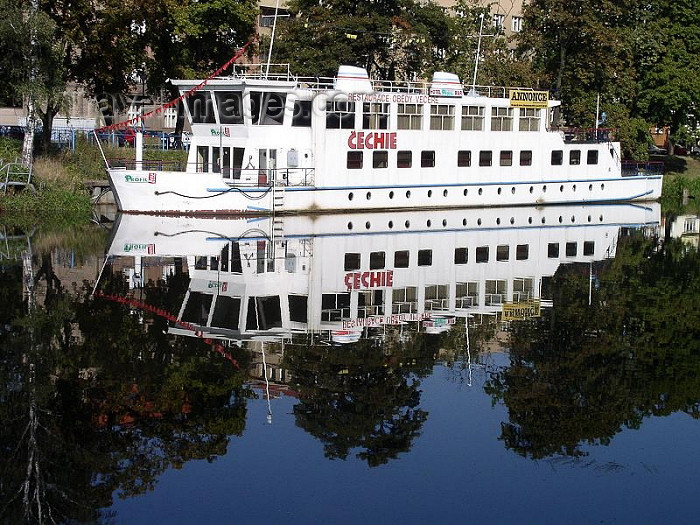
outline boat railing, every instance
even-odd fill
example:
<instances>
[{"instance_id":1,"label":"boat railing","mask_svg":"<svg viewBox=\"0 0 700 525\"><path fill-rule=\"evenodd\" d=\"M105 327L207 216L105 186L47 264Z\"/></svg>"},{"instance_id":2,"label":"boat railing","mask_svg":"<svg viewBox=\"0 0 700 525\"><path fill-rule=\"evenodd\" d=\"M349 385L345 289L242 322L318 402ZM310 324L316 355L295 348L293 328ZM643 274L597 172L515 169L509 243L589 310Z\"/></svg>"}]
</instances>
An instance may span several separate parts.
<instances>
[{"instance_id":1,"label":"boat railing","mask_svg":"<svg viewBox=\"0 0 700 525\"><path fill-rule=\"evenodd\" d=\"M664 163L659 161L649 161L645 162L629 161L622 161L621 168L622 176L624 177L658 175L663 174L664 168Z\"/></svg>"},{"instance_id":2,"label":"boat railing","mask_svg":"<svg viewBox=\"0 0 700 525\"><path fill-rule=\"evenodd\" d=\"M614 141L617 137L617 128L559 128L558 131L564 132L564 138L566 143L597 143Z\"/></svg>"},{"instance_id":3,"label":"boat railing","mask_svg":"<svg viewBox=\"0 0 700 525\"><path fill-rule=\"evenodd\" d=\"M184 165L182 162L170 160L143 160L138 162L134 159L116 158L118 159L107 159L107 164L110 169L120 169L133 170L137 169L155 171L184 171Z\"/></svg>"}]
</instances>

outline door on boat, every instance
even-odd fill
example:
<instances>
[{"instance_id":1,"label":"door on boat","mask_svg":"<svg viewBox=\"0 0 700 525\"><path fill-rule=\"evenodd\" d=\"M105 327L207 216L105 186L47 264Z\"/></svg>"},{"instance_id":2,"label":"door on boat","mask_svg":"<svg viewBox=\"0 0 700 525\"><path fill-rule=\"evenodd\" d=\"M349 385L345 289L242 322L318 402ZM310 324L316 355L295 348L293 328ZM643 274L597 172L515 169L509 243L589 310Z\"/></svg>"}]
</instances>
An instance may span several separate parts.
<instances>
[{"instance_id":1,"label":"door on boat","mask_svg":"<svg viewBox=\"0 0 700 525\"><path fill-rule=\"evenodd\" d=\"M259 149L259 157L258 170L259 168L258 181L258 185L266 185L275 180L275 175L277 171L277 149Z\"/></svg>"}]
</instances>

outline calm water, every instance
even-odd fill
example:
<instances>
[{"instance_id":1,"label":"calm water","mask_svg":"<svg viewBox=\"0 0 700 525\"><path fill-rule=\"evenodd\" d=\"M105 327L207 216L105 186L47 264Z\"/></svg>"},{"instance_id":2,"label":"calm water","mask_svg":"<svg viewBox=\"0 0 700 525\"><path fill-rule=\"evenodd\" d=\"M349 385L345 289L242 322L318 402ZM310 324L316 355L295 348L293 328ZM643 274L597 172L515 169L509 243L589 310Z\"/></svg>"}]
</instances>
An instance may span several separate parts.
<instances>
[{"instance_id":1,"label":"calm water","mask_svg":"<svg viewBox=\"0 0 700 525\"><path fill-rule=\"evenodd\" d=\"M2 251L0 263L0 518L1 522L210 523L378 523L473 522L680 523L694 521L700 459L700 259L690 217L663 218L655 205L462 210L245 220L121 217L113 224L68 230L0 228Z\"/></svg>"}]
</instances>

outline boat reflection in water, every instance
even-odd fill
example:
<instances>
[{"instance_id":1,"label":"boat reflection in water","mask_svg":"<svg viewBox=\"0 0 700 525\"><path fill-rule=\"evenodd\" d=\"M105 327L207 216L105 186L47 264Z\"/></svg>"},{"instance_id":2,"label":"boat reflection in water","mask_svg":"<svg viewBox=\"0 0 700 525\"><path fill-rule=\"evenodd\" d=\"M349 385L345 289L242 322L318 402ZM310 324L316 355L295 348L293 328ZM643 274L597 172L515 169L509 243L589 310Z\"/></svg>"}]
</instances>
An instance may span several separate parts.
<instances>
[{"instance_id":1,"label":"boat reflection in water","mask_svg":"<svg viewBox=\"0 0 700 525\"><path fill-rule=\"evenodd\" d=\"M191 281L171 333L204 337L239 343L247 340L280 341L298 334L316 334L323 340L346 344L385 326L419 322L429 333L447 330L458 317L486 315L505 320L538 315L541 308L551 306L546 285L561 263L597 261L615 256L617 238L623 228L657 227L660 222L660 205L652 203L643 206L626 204L604 205L435 210L363 214L269 217L254 219L218 219L124 215L118 219L109 248L109 256L133 256L133 267L129 268L131 286L143 285L143 271L155 260L167 263L158 271L167 272L168 257L185 257Z\"/></svg>"}]
</instances>

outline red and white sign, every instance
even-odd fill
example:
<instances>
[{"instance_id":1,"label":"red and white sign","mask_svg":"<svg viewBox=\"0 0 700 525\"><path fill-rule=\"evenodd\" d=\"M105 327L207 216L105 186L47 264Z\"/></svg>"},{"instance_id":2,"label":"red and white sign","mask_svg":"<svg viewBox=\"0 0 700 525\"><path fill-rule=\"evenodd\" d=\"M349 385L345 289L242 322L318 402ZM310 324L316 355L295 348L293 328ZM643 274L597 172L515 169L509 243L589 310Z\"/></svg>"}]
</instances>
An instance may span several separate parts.
<instances>
[{"instance_id":1,"label":"red and white sign","mask_svg":"<svg viewBox=\"0 0 700 525\"><path fill-rule=\"evenodd\" d=\"M387 287L393 287L393 270L387 270L385 271L376 271L356 272L346 273L344 281L348 291L362 289L367 289Z\"/></svg>"},{"instance_id":2,"label":"red and white sign","mask_svg":"<svg viewBox=\"0 0 700 525\"><path fill-rule=\"evenodd\" d=\"M352 131L348 139L348 147L351 149L397 149L397 132L361 132Z\"/></svg>"}]
</instances>

